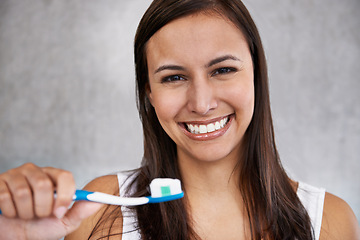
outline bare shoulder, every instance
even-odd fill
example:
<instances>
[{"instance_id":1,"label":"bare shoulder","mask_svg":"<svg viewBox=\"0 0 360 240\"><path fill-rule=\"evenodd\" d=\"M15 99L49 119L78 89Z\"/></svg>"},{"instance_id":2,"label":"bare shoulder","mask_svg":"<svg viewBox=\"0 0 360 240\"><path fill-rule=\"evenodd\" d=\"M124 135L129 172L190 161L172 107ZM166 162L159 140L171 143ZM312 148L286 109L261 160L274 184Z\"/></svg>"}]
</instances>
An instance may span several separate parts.
<instances>
[{"instance_id":1,"label":"bare shoulder","mask_svg":"<svg viewBox=\"0 0 360 240\"><path fill-rule=\"evenodd\" d=\"M110 227L106 226L122 226L122 220L121 211L119 206L114 206L104 205L99 211L82 222L79 228L74 232L69 235L65 238L66 240L79 239L88 239L90 235L93 236L89 239L97 239L102 236L109 234ZM119 195L119 187L117 177L116 175L107 175L95 179L88 183L84 188L84 190L101 192L114 195ZM117 239L121 239L121 236L117 236ZM118 229L118 227L113 227ZM97 226L102 225L99 227Z\"/></svg>"},{"instance_id":2,"label":"bare shoulder","mask_svg":"<svg viewBox=\"0 0 360 240\"><path fill-rule=\"evenodd\" d=\"M84 188L85 190L92 191L97 191L110 194L114 194L114 192L117 192L118 194L119 187L117 177L116 175L106 175L97 178L88 183Z\"/></svg>"},{"instance_id":3,"label":"bare shoulder","mask_svg":"<svg viewBox=\"0 0 360 240\"><path fill-rule=\"evenodd\" d=\"M339 239L344 240L360 240L360 233L359 224L354 213L349 205L342 199L330 193L326 193L325 196L322 225L321 228L320 239L335 240Z\"/></svg>"}]
</instances>

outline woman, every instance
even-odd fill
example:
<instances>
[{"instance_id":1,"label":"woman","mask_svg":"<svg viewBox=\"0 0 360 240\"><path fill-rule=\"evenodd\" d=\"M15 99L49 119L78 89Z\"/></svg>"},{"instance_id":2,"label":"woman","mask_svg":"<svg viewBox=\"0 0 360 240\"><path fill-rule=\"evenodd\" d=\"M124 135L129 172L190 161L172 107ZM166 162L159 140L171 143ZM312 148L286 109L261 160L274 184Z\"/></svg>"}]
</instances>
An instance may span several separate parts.
<instances>
[{"instance_id":1,"label":"woman","mask_svg":"<svg viewBox=\"0 0 360 240\"><path fill-rule=\"evenodd\" d=\"M266 64L261 41L256 28L244 5L239 0L155 0L142 18L135 39L135 61L136 67L138 107L144 130L144 156L142 166L130 175L105 176L88 183L87 190L116 194L124 195L141 196L149 194L146 188L154 177L171 177L181 179L185 193L185 199L160 204L146 205L134 208L123 208L80 202L68 210L75 187L70 173L58 169L42 168L28 164L0 175L0 206L5 217L0 217L0 239L56 239L66 235L66 239L245 239L320 239L358 239L359 227L353 212L344 201L322 190L290 180L280 164L274 140L268 89ZM57 199L53 199L54 187L57 192Z\"/></svg>"}]
</instances>

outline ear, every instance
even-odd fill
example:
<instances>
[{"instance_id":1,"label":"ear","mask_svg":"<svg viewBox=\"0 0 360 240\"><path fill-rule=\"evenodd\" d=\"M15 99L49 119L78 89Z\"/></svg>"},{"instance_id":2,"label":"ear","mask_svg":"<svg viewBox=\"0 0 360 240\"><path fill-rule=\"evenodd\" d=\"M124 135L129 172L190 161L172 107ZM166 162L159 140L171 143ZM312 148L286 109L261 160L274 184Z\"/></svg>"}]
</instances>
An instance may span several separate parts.
<instances>
[{"instance_id":1,"label":"ear","mask_svg":"<svg viewBox=\"0 0 360 240\"><path fill-rule=\"evenodd\" d=\"M146 93L146 95L149 100L151 105L152 105L152 95L150 85L149 83L146 83L145 87Z\"/></svg>"}]
</instances>

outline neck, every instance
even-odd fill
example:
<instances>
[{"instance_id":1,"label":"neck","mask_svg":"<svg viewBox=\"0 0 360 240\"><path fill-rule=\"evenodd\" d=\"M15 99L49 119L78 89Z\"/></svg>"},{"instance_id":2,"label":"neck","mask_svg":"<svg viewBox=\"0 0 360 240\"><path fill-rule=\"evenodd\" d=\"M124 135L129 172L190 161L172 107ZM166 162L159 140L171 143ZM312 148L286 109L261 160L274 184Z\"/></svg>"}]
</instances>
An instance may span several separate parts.
<instances>
[{"instance_id":1,"label":"neck","mask_svg":"<svg viewBox=\"0 0 360 240\"><path fill-rule=\"evenodd\" d=\"M239 160L239 153L233 157L227 156L227 158L214 161L197 160L192 158L178 150L178 162L182 177L182 181L184 186L186 204L189 215L192 222L194 230L201 238L216 239L222 238L217 235L227 236L231 234L239 239L245 239L244 229L250 228L246 217L242 197L239 188L239 168L237 164ZM221 229L225 231L218 231L215 229ZM244 228L238 227L243 225Z\"/></svg>"},{"instance_id":2,"label":"neck","mask_svg":"<svg viewBox=\"0 0 360 240\"><path fill-rule=\"evenodd\" d=\"M199 195L216 197L218 195L224 197L224 194L239 194L238 174L239 170L237 167L238 155L234 156L227 156L226 158L214 161L206 161L193 159L181 151L178 151L178 162L182 178L183 185L187 195L191 196L195 196Z\"/></svg>"}]
</instances>

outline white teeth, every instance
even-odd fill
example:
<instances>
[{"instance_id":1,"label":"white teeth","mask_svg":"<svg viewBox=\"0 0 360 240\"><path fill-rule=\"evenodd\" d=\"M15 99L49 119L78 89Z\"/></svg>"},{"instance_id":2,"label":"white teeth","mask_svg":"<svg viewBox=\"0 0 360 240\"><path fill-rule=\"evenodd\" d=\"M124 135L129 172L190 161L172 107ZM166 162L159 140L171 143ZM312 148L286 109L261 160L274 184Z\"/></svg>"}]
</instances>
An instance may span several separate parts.
<instances>
[{"instance_id":1,"label":"white teeth","mask_svg":"<svg viewBox=\"0 0 360 240\"><path fill-rule=\"evenodd\" d=\"M215 131L215 126L212 122L211 124L208 124L207 127L207 132L211 132Z\"/></svg>"},{"instance_id":2,"label":"white teeth","mask_svg":"<svg viewBox=\"0 0 360 240\"><path fill-rule=\"evenodd\" d=\"M207 133L207 129L206 125L200 125L199 127L199 131L202 135L202 133Z\"/></svg>"},{"instance_id":3,"label":"white teeth","mask_svg":"<svg viewBox=\"0 0 360 240\"><path fill-rule=\"evenodd\" d=\"M229 119L229 117L225 117L225 118L215 122L216 123L212 123L205 125L187 124L186 124L188 129L191 133L198 134L200 133L201 134L213 132L222 128L226 125Z\"/></svg>"},{"instance_id":4,"label":"white teeth","mask_svg":"<svg viewBox=\"0 0 360 240\"><path fill-rule=\"evenodd\" d=\"M194 132L192 133L198 134L199 132L199 126L195 125L194 128Z\"/></svg>"},{"instance_id":5,"label":"white teeth","mask_svg":"<svg viewBox=\"0 0 360 240\"><path fill-rule=\"evenodd\" d=\"M195 129L193 125L191 124L189 124L188 127L192 133L193 132L194 132Z\"/></svg>"}]
</instances>

